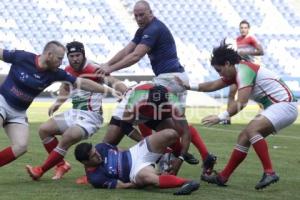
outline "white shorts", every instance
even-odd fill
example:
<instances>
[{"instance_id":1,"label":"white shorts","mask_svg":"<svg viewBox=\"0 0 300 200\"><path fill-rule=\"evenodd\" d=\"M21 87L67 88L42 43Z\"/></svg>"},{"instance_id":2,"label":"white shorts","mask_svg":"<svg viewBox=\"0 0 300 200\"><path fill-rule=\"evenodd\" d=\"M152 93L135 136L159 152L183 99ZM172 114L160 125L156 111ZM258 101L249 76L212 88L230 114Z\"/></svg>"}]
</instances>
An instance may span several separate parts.
<instances>
[{"instance_id":1,"label":"white shorts","mask_svg":"<svg viewBox=\"0 0 300 200\"><path fill-rule=\"evenodd\" d=\"M184 107L186 103L187 90L186 92L186 90L183 86L179 85L177 81L175 80L175 76L176 76L182 80L185 84L189 84L189 80L188 76L186 72L183 72L179 73L164 73L157 76L153 78L153 82L158 85L161 85L168 88L171 91L169 92L175 93L179 98L180 102Z\"/></svg>"},{"instance_id":2,"label":"white shorts","mask_svg":"<svg viewBox=\"0 0 300 200\"><path fill-rule=\"evenodd\" d=\"M122 98L121 102L119 102L112 115L112 116L116 118L116 119L123 120L124 113L126 108L126 106L128 102L129 97L131 93L131 89L130 91L126 92L125 96Z\"/></svg>"},{"instance_id":3,"label":"white shorts","mask_svg":"<svg viewBox=\"0 0 300 200\"><path fill-rule=\"evenodd\" d=\"M270 106L265 110L263 110L260 114L266 117L272 124L275 129L276 132L292 124L297 118L298 114L297 103L295 102L279 102L281 103L276 103Z\"/></svg>"},{"instance_id":4,"label":"white shorts","mask_svg":"<svg viewBox=\"0 0 300 200\"><path fill-rule=\"evenodd\" d=\"M90 137L99 130L99 129L103 123L103 118L101 114L95 112L76 109L71 109L67 111L65 111L65 112L55 116L53 118L56 122L58 126L60 131L63 132L67 129L75 125L77 125L83 128L85 132L84 138L86 138Z\"/></svg>"},{"instance_id":5,"label":"white shorts","mask_svg":"<svg viewBox=\"0 0 300 200\"><path fill-rule=\"evenodd\" d=\"M22 124L28 126L28 119L26 113L26 111L20 111L15 109L8 104L2 95L0 95L0 114L4 121L4 125L10 123L15 123Z\"/></svg>"},{"instance_id":6,"label":"white shorts","mask_svg":"<svg viewBox=\"0 0 300 200\"><path fill-rule=\"evenodd\" d=\"M129 149L131 156L132 162L132 166L130 172L130 180L135 183L135 178L139 172L139 171L145 167L155 163L162 155L162 154L155 153L151 152L150 151L148 147L148 141L146 137L144 140L140 141L140 142Z\"/></svg>"}]
</instances>

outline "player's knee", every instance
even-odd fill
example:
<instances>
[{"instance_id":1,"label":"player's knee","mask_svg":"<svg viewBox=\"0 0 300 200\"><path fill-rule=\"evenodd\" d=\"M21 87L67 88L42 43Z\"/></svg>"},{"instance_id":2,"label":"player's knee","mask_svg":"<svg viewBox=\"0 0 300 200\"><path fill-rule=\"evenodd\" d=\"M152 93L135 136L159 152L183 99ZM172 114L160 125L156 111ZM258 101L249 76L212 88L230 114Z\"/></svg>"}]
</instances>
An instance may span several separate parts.
<instances>
[{"instance_id":1,"label":"player's knee","mask_svg":"<svg viewBox=\"0 0 300 200\"><path fill-rule=\"evenodd\" d=\"M248 140L248 136L246 131L242 131L239 135L237 141L237 143L241 144L242 143L247 143L249 139Z\"/></svg>"},{"instance_id":2,"label":"player's knee","mask_svg":"<svg viewBox=\"0 0 300 200\"><path fill-rule=\"evenodd\" d=\"M46 124L42 124L41 126L40 124L39 130L39 134L41 138L44 138L49 136L52 134L49 132L49 128Z\"/></svg>"},{"instance_id":3,"label":"player's knee","mask_svg":"<svg viewBox=\"0 0 300 200\"><path fill-rule=\"evenodd\" d=\"M152 179L152 177L146 173L141 173L143 174L139 174L136 178L136 183L138 187L143 187L148 185L152 185L153 184Z\"/></svg>"},{"instance_id":4,"label":"player's knee","mask_svg":"<svg viewBox=\"0 0 300 200\"><path fill-rule=\"evenodd\" d=\"M12 145L12 149L14 153L15 156L18 157L22 155L27 152L28 144L24 143L18 143L20 144L16 144Z\"/></svg>"},{"instance_id":5,"label":"player's knee","mask_svg":"<svg viewBox=\"0 0 300 200\"><path fill-rule=\"evenodd\" d=\"M250 129L252 128L247 127L241 132L240 136L243 137L247 138L246 139L246 140L250 140L255 134L256 131L252 130Z\"/></svg>"},{"instance_id":6,"label":"player's knee","mask_svg":"<svg viewBox=\"0 0 300 200\"><path fill-rule=\"evenodd\" d=\"M179 137L179 135L177 131L173 129L165 129L164 132L165 130L165 134L166 136L168 141L173 141L175 142Z\"/></svg>"}]
</instances>

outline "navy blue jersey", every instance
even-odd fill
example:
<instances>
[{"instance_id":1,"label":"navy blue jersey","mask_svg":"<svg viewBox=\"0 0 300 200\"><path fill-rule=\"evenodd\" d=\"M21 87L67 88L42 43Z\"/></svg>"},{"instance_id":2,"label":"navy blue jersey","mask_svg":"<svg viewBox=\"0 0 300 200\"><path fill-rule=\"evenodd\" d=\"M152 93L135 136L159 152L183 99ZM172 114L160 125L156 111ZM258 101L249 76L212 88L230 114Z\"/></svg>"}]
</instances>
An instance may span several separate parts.
<instances>
[{"instance_id":1,"label":"navy blue jersey","mask_svg":"<svg viewBox=\"0 0 300 200\"><path fill-rule=\"evenodd\" d=\"M183 72L184 69L179 62L176 49L175 41L169 29L158 19L154 18L145 28L139 28L136 32L134 37L132 41L136 44L143 44L151 48L151 49L148 53L149 58L152 66L153 71L156 76L163 73L179 72Z\"/></svg>"},{"instance_id":2,"label":"navy blue jersey","mask_svg":"<svg viewBox=\"0 0 300 200\"><path fill-rule=\"evenodd\" d=\"M0 88L0 93L6 100L8 104L17 110L23 111L27 109L30 105L36 96L37 96L47 87L56 81L64 81L71 82L72 84L76 81L76 77L72 76L68 74L62 69L57 69L56 71L42 70L38 65L38 55L31 53L23 51L18 50L14 51L3 50L3 61L7 62L12 64L9 72L4 82Z\"/></svg>"},{"instance_id":3,"label":"navy blue jersey","mask_svg":"<svg viewBox=\"0 0 300 200\"><path fill-rule=\"evenodd\" d=\"M103 162L97 167L93 169L87 169L86 172L88 180L95 188L107 188L111 189L116 188L117 183L118 179L125 183L130 182L130 178L129 178L131 166L131 156L129 151L118 151L117 147L111 145L106 143L100 143L95 146L97 152L101 155Z\"/></svg>"}]
</instances>

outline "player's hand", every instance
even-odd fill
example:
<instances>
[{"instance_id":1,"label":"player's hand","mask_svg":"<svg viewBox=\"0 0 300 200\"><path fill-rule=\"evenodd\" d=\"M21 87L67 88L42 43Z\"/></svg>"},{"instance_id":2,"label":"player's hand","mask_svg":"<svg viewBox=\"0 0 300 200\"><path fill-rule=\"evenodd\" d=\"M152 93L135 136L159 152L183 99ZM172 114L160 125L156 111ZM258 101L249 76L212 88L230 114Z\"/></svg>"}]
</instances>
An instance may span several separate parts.
<instances>
[{"instance_id":1,"label":"player's hand","mask_svg":"<svg viewBox=\"0 0 300 200\"><path fill-rule=\"evenodd\" d=\"M123 94L119 91L115 90L112 88L111 87L109 92L112 94L112 95L118 99L118 103L119 102L122 100L123 96Z\"/></svg>"},{"instance_id":2,"label":"player's hand","mask_svg":"<svg viewBox=\"0 0 300 200\"><path fill-rule=\"evenodd\" d=\"M100 73L98 74L102 74L109 75L111 73L109 68L108 64L100 64L100 68L99 66L95 72L96 74Z\"/></svg>"},{"instance_id":3,"label":"player's hand","mask_svg":"<svg viewBox=\"0 0 300 200\"><path fill-rule=\"evenodd\" d=\"M216 115L210 115L205 117L204 117L201 122L203 126L204 125L207 126L211 126L219 123L220 121L219 117Z\"/></svg>"},{"instance_id":4,"label":"player's hand","mask_svg":"<svg viewBox=\"0 0 300 200\"><path fill-rule=\"evenodd\" d=\"M171 164L169 174L177 175L178 172L183 162L181 159L177 158L173 160L172 159Z\"/></svg>"},{"instance_id":5,"label":"player's hand","mask_svg":"<svg viewBox=\"0 0 300 200\"><path fill-rule=\"evenodd\" d=\"M175 76L175 80L179 85L183 87L187 90L191 89L190 88L190 85L186 84L177 76Z\"/></svg>"},{"instance_id":6,"label":"player's hand","mask_svg":"<svg viewBox=\"0 0 300 200\"><path fill-rule=\"evenodd\" d=\"M48 116L52 116L54 112L55 112L59 109L60 105L56 103L54 103L48 110Z\"/></svg>"},{"instance_id":7,"label":"player's hand","mask_svg":"<svg viewBox=\"0 0 300 200\"><path fill-rule=\"evenodd\" d=\"M100 83L105 83L105 79L106 75L105 72L102 71L102 69L99 69L99 68L95 70L94 74Z\"/></svg>"}]
</instances>

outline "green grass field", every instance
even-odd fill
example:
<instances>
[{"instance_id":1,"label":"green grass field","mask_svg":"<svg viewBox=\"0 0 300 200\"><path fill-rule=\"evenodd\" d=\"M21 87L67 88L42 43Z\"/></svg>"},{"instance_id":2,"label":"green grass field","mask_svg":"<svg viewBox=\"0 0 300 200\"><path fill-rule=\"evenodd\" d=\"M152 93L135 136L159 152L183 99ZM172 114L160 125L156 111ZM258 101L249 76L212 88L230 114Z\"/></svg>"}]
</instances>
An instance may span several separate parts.
<instances>
[{"instance_id":1,"label":"green grass field","mask_svg":"<svg viewBox=\"0 0 300 200\"><path fill-rule=\"evenodd\" d=\"M85 185L81 186L75 184L75 179L83 174L83 169L80 163L76 162L73 155L74 148L71 148L66 158L72 165L72 169L62 180L56 181L50 180L53 174L52 170L45 174L40 181L35 182L31 180L25 171L25 165L28 164L36 165L41 164L46 157L46 152L43 147L38 136L37 131L40 124L48 119L47 114L47 109L50 103L34 103L30 108L28 113L31 133L28 152L17 160L10 164L0 169L0 200L30 200L34 199L43 200L74 199L74 200L97 199L115 200L144 199L161 199L165 200L170 199L190 199L239 200L243 199L248 200L268 199L277 200L289 200L300 199L300 159L299 155L300 149L300 137L299 133L300 127L300 119L294 125L287 128L274 137L270 136L268 139L269 148L273 161L273 165L280 177L280 181L264 190L258 192L254 188L255 184L260 180L262 173L262 168L258 159L252 148L247 158L235 172L228 183L230 185L224 188L202 182L199 190L188 196L175 197L171 194L175 191L171 189L166 190L162 190L150 188L146 190L112 190L94 189L90 186ZM217 155L218 159L216 169L221 170L226 163L230 155L238 134L248 120L256 114L258 109L254 106L250 106L238 116L233 119L233 125L229 126L225 126L219 125L212 128L203 127L199 124L200 120L204 115L209 114L216 113L219 108L195 108L186 110L189 122L195 125L200 132L210 151ZM192 166L184 163L179 175L191 179L199 180L200 172L200 166ZM115 104L104 104L105 125L109 119ZM106 125L96 134L90 139L94 144L101 140L106 130ZM0 148L8 147L9 141L2 129L1 130L0 139ZM135 143L125 138L119 146L123 148L128 147ZM197 151L192 145L190 151L199 158ZM69 104L62 108L66 109L70 106Z\"/></svg>"}]
</instances>

